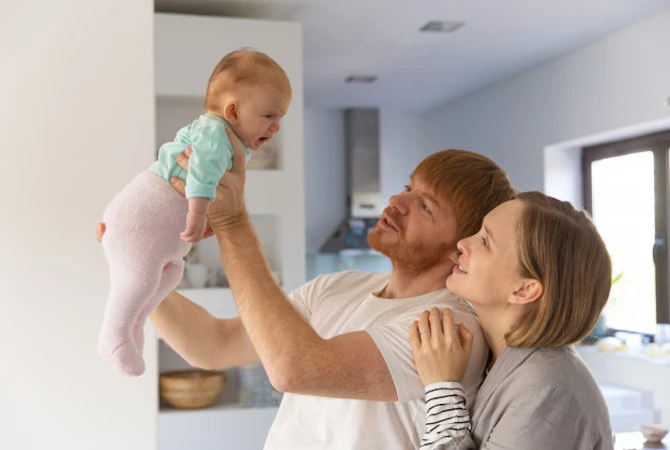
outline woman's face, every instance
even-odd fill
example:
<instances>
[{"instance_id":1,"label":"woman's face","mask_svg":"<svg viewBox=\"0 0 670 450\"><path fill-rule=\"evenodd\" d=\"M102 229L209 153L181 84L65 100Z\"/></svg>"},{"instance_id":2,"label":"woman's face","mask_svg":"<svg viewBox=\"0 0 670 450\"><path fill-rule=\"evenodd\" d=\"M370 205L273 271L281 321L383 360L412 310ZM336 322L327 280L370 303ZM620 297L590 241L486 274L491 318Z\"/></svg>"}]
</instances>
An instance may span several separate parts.
<instances>
[{"instance_id":1,"label":"woman's face","mask_svg":"<svg viewBox=\"0 0 670 450\"><path fill-rule=\"evenodd\" d=\"M478 306L496 308L505 304L513 292L517 289L522 278L519 274L518 258L516 248L516 228L524 205L518 200L513 200L502 204L489 213L484 219L482 229L476 234L458 242L458 249L462 253L457 262L451 275L447 278L446 285L452 292Z\"/></svg>"}]
</instances>

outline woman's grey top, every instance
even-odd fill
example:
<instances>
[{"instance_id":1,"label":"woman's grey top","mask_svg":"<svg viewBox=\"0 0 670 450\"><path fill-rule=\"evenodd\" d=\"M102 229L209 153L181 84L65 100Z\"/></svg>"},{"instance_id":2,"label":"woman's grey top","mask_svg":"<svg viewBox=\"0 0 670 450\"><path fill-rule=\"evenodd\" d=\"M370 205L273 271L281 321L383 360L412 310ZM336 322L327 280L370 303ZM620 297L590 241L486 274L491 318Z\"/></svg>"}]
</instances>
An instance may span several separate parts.
<instances>
[{"instance_id":1,"label":"woman's grey top","mask_svg":"<svg viewBox=\"0 0 670 450\"><path fill-rule=\"evenodd\" d=\"M554 348L506 348L493 366L482 385L470 409L472 417L471 423L460 384L451 382L436 383L426 387L427 426L420 450L464 450L468 449L507 450L613 450L613 438L607 406L598 386L588 368L573 346Z\"/></svg>"}]
</instances>

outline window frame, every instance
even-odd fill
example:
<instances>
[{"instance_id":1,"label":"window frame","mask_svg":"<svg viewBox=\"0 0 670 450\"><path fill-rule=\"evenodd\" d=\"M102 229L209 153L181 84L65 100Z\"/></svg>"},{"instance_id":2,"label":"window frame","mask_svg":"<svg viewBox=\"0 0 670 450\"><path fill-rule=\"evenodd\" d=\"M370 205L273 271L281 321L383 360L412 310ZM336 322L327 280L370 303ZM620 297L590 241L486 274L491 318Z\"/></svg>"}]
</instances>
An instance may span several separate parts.
<instances>
[{"instance_id":1,"label":"window frame","mask_svg":"<svg viewBox=\"0 0 670 450\"><path fill-rule=\"evenodd\" d=\"M592 214L592 181L591 164L596 161L613 157L652 150L654 161L655 231L655 241L653 247L653 258L655 266L656 312L656 324L670 324L670 309L668 251L667 239L668 235L669 212L668 201L670 197L670 166L670 130L638 137L586 147L582 148L581 162L582 174L582 195L585 210ZM629 330L610 330L617 331L633 332Z\"/></svg>"}]
</instances>

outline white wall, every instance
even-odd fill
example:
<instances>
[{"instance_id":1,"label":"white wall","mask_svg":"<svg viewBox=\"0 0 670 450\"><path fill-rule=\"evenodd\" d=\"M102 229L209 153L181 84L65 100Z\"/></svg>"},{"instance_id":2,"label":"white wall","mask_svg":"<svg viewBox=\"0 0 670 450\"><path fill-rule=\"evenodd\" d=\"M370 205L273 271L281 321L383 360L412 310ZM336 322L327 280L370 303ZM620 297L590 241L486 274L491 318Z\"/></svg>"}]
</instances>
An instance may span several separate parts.
<instances>
[{"instance_id":1,"label":"white wall","mask_svg":"<svg viewBox=\"0 0 670 450\"><path fill-rule=\"evenodd\" d=\"M155 449L157 389L155 372L156 348L146 349L147 374L139 378L124 377L98 356L96 346L109 281L100 246L94 241L94 227L108 201L134 174L150 165L154 146L153 89L153 2L146 0L120 0L113 2L93 2L89 0L36 1L4 0L0 20L0 100L0 132L2 136L4 207L0 224L0 352L3 362L0 378L0 448L10 450L37 449L110 450L127 449L148 450Z\"/></svg>"},{"instance_id":2,"label":"white wall","mask_svg":"<svg viewBox=\"0 0 670 450\"><path fill-rule=\"evenodd\" d=\"M665 104L665 99L670 96L670 9L569 53L480 91L424 114L428 146L447 145L467 148L489 155L506 170L519 189L547 189L550 193L579 203L579 147L670 128L670 109ZM670 424L668 368L637 361L633 362L603 354L588 356L587 361L599 382L610 382L653 391L655 404L662 409L662 422ZM544 149L547 148L547 161L543 162ZM544 180L545 174L550 174L552 179Z\"/></svg>"},{"instance_id":3,"label":"white wall","mask_svg":"<svg viewBox=\"0 0 670 450\"><path fill-rule=\"evenodd\" d=\"M344 115L341 109L305 108L304 117L305 216L306 230L306 254L316 254L347 214L345 166Z\"/></svg>"},{"instance_id":4,"label":"white wall","mask_svg":"<svg viewBox=\"0 0 670 450\"><path fill-rule=\"evenodd\" d=\"M286 71L292 87L292 102L287 114L282 120L282 130L272 143L277 149L279 157L278 171L253 170L248 173L245 194L247 206L252 216L267 215L279 217L272 251L277 257L268 256L275 269L282 270L283 287L290 290L304 283L305 261L304 238L305 234L303 180L304 169L303 94L302 28L299 23L235 18L158 13L154 15L155 45L156 93L159 99L160 125L157 134L159 139L172 139L177 129L197 117L207 82L216 63L227 53L245 47L251 47L268 54ZM271 237L260 235L265 250L269 250ZM274 219L254 224L270 228ZM174 127L171 132L166 127ZM257 229L261 233L265 230Z\"/></svg>"},{"instance_id":5,"label":"white wall","mask_svg":"<svg viewBox=\"0 0 670 450\"><path fill-rule=\"evenodd\" d=\"M421 160L433 152L445 147L436 147L426 150L421 118L416 114L387 110L380 110L380 181L384 206L389 197L401 191L408 182L408 177Z\"/></svg>"},{"instance_id":6,"label":"white wall","mask_svg":"<svg viewBox=\"0 0 670 450\"><path fill-rule=\"evenodd\" d=\"M659 410L661 415L660 422L666 426L670 426L670 382L670 365L666 362L656 361L652 359L641 357L635 357L595 351L589 347L583 348L578 347L578 351L590 368L598 382L626 386L646 392L653 392L653 406Z\"/></svg>"},{"instance_id":7,"label":"white wall","mask_svg":"<svg viewBox=\"0 0 670 450\"><path fill-rule=\"evenodd\" d=\"M666 97L670 96L670 60L667 56L670 48L670 9L596 41L591 44L499 83L424 114L428 147L438 147L446 142L451 146L462 147L481 152L491 157L506 170L519 189L543 189L543 148L548 145L593 134L669 117L670 110L665 104Z\"/></svg>"},{"instance_id":8,"label":"white wall","mask_svg":"<svg viewBox=\"0 0 670 450\"><path fill-rule=\"evenodd\" d=\"M348 213L346 202L346 192L349 188L346 184L346 167L344 125L344 110L310 107L305 109L305 189L306 241L307 254L318 253L319 249L341 223ZM421 120L419 115L389 110L380 110L380 176L381 194L384 207L390 196L401 191L408 180L408 176L418 163L431 152L442 148L434 148L426 152Z\"/></svg>"}]
</instances>

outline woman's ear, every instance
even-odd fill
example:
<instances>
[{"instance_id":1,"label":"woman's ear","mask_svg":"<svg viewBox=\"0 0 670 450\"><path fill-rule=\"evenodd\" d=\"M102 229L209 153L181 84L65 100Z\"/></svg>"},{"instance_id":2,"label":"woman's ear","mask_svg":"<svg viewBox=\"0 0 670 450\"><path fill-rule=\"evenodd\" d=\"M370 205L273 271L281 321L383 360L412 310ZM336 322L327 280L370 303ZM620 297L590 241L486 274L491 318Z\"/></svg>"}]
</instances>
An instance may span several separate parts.
<instances>
[{"instance_id":1,"label":"woman's ear","mask_svg":"<svg viewBox=\"0 0 670 450\"><path fill-rule=\"evenodd\" d=\"M526 278L521 280L520 285L511 293L511 302L515 304L527 304L535 301L542 297L544 288L542 284L539 280Z\"/></svg>"},{"instance_id":2,"label":"woman's ear","mask_svg":"<svg viewBox=\"0 0 670 450\"><path fill-rule=\"evenodd\" d=\"M231 125L237 125L238 121L239 121L237 103L233 102L228 102L225 106L223 112L224 119Z\"/></svg>"}]
</instances>

